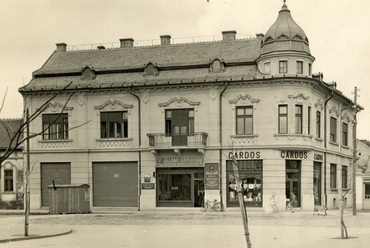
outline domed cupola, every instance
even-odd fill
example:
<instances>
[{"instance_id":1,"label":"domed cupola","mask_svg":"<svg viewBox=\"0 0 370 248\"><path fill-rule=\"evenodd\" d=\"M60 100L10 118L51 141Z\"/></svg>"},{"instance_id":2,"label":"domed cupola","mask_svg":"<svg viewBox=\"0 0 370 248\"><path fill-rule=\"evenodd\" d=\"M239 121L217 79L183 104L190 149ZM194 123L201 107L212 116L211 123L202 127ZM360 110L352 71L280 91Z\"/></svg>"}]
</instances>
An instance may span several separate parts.
<instances>
[{"instance_id":1,"label":"domed cupola","mask_svg":"<svg viewBox=\"0 0 370 248\"><path fill-rule=\"evenodd\" d=\"M261 40L261 51L260 56L257 61L260 71L264 74L270 74L274 75L279 74L292 74L299 75L301 74L311 76L311 66L314 60L310 52L308 38L303 30L292 18L290 11L286 5L284 0L284 3L275 22L268 30ZM278 61L285 61L281 63Z\"/></svg>"}]
</instances>

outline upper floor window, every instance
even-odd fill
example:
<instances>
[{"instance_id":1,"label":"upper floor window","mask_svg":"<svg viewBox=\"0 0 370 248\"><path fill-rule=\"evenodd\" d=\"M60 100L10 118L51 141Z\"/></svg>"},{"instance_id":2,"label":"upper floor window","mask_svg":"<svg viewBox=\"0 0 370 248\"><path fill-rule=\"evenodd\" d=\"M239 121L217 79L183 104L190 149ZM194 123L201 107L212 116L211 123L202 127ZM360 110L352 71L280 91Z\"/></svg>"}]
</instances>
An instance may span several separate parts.
<instances>
[{"instance_id":1,"label":"upper floor window","mask_svg":"<svg viewBox=\"0 0 370 248\"><path fill-rule=\"evenodd\" d=\"M334 188L333 189L337 188L337 165L335 164L330 164L330 188Z\"/></svg>"},{"instance_id":2,"label":"upper floor window","mask_svg":"<svg viewBox=\"0 0 370 248\"><path fill-rule=\"evenodd\" d=\"M279 73L282 74L286 74L288 71L288 62L286 61L279 61Z\"/></svg>"},{"instance_id":3,"label":"upper floor window","mask_svg":"<svg viewBox=\"0 0 370 248\"><path fill-rule=\"evenodd\" d=\"M348 167L346 166L342 166L342 187L343 189L347 189L348 187L348 182L347 184L348 176Z\"/></svg>"},{"instance_id":4,"label":"upper floor window","mask_svg":"<svg viewBox=\"0 0 370 248\"><path fill-rule=\"evenodd\" d=\"M166 136L179 135L187 136L188 135L193 135L194 133L194 109L169 109L165 111L165 132Z\"/></svg>"},{"instance_id":5,"label":"upper floor window","mask_svg":"<svg viewBox=\"0 0 370 248\"><path fill-rule=\"evenodd\" d=\"M316 113L316 136L319 138L321 138L321 113L322 112L318 111Z\"/></svg>"},{"instance_id":6,"label":"upper floor window","mask_svg":"<svg viewBox=\"0 0 370 248\"><path fill-rule=\"evenodd\" d=\"M279 105L278 122L279 133L282 134L286 134L288 131L288 106L286 105Z\"/></svg>"},{"instance_id":7,"label":"upper floor window","mask_svg":"<svg viewBox=\"0 0 370 248\"><path fill-rule=\"evenodd\" d=\"M337 119L333 117L330 117L330 140L331 142L335 142L336 144L337 140Z\"/></svg>"},{"instance_id":8,"label":"upper floor window","mask_svg":"<svg viewBox=\"0 0 370 248\"><path fill-rule=\"evenodd\" d=\"M236 134L239 135L249 135L253 134L253 110L252 106L244 106L242 107L237 107L236 110Z\"/></svg>"},{"instance_id":9,"label":"upper floor window","mask_svg":"<svg viewBox=\"0 0 370 248\"><path fill-rule=\"evenodd\" d=\"M347 146L348 146L348 124L346 123L342 123L342 145Z\"/></svg>"},{"instance_id":10,"label":"upper floor window","mask_svg":"<svg viewBox=\"0 0 370 248\"><path fill-rule=\"evenodd\" d=\"M302 134L303 125L302 120L303 119L302 116L302 105L296 105L295 108L295 133L298 134Z\"/></svg>"},{"instance_id":11,"label":"upper floor window","mask_svg":"<svg viewBox=\"0 0 370 248\"><path fill-rule=\"evenodd\" d=\"M60 114L43 114L42 116L43 128L43 139L46 140L59 140L68 139L68 114L64 113Z\"/></svg>"},{"instance_id":12,"label":"upper floor window","mask_svg":"<svg viewBox=\"0 0 370 248\"><path fill-rule=\"evenodd\" d=\"M308 116L307 120L308 126L308 133L310 136L311 132L311 108L309 105L308 110Z\"/></svg>"},{"instance_id":13,"label":"upper floor window","mask_svg":"<svg viewBox=\"0 0 370 248\"><path fill-rule=\"evenodd\" d=\"M6 192L10 192L14 191L13 185L14 179L13 170L11 169L8 169L4 170L4 191Z\"/></svg>"},{"instance_id":14,"label":"upper floor window","mask_svg":"<svg viewBox=\"0 0 370 248\"><path fill-rule=\"evenodd\" d=\"M312 65L310 62L308 65L308 71L310 77L312 74Z\"/></svg>"},{"instance_id":15,"label":"upper floor window","mask_svg":"<svg viewBox=\"0 0 370 248\"><path fill-rule=\"evenodd\" d=\"M297 61L296 64L296 70L297 74L303 74L303 62L301 61Z\"/></svg>"},{"instance_id":16,"label":"upper floor window","mask_svg":"<svg viewBox=\"0 0 370 248\"><path fill-rule=\"evenodd\" d=\"M115 112L102 112L100 113L101 123L101 138L127 138L128 136L128 113L125 111L117 111Z\"/></svg>"}]
</instances>

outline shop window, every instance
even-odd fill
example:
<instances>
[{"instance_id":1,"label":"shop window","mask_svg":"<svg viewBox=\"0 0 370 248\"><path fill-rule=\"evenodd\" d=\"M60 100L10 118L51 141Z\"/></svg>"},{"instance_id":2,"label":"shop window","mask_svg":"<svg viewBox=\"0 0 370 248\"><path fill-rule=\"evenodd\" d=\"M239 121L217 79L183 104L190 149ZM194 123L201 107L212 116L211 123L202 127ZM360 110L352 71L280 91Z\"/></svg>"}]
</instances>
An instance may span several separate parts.
<instances>
[{"instance_id":1,"label":"shop window","mask_svg":"<svg viewBox=\"0 0 370 248\"><path fill-rule=\"evenodd\" d=\"M330 188L335 189L337 188L337 165L335 164L330 164Z\"/></svg>"},{"instance_id":2,"label":"shop window","mask_svg":"<svg viewBox=\"0 0 370 248\"><path fill-rule=\"evenodd\" d=\"M321 206L321 176L322 178L321 171L321 163L317 162L314 162L313 182L313 186L314 202L315 206Z\"/></svg>"},{"instance_id":3,"label":"shop window","mask_svg":"<svg viewBox=\"0 0 370 248\"><path fill-rule=\"evenodd\" d=\"M13 192L14 188L13 190L13 180L14 182L13 170L4 170L4 191L7 192Z\"/></svg>"},{"instance_id":4,"label":"shop window","mask_svg":"<svg viewBox=\"0 0 370 248\"><path fill-rule=\"evenodd\" d=\"M342 145L347 146L348 146L348 124L346 123L342 123Z\"/></svg>"},{"instance_id":5,"label":"shop window","mask_svg":"<svg viewBox=\"0 0 370 248\"><path fill-rule=\"evenodd\" d=\"M316 113L316 134L317 138L321 138L321 113L322 112L318 111Z\"/></svg>"},{"instance_id":6,"label":"shop window","mask_svg":"<svg viewBox=\"0 0 370 248\"><path fill-rule=\"evenodd\" d=\"M302 120L303 119L302 114L302 105L296 105L295 108L295 130L296 134L302 134L303 129L303 125Z\"/></svg>"},{"instance_id":7,"label":"shop window","mask_svg":"<svg viewBox=\"0 0 370 248\"><path fill-rule=\"evenodd\" d=\"M279 105L278 110L279 111L278 116L278 122L279 128L278 126L279 132L279 134L287 134L288 130L288 109L287 105Z\"/></svg>"},{"instance_id":8,"label":"shop window","mask_svg":"<svg viewBox=\"0 0 370 248\"><path fill-rule=\"evenodd\" d=\"M297 74L303 74L303 62L301 61L297 61L296 64L296 70Z\"/></svg>"},{"instance_id":9,"label":"shop window","mask_svg":"<svg viewBox=\"0 0 370 248\"><path fill-rule=\"evenodd\" d=\"M128 113L125 111L118 111L116 112L102 112L100 113L101 123L101 138L127 138L128 136Z\"/></svg>"},{"instance_id":10,"label":"shop window","mask_svg":"<svg viewBox=\"0 0 370 248\"><path fill-rule=\"evenodd\" d=\"M253 107L251 106L244 106L242 107L237 107L236 110L236 134L239 135L249 135L253 134Z\"/></svg>"},{"instance_id":11,"label":"shop window","mask_svg":"<svg viewBox=\"0 0 370 248\"><path fill-rule=\"evenodd\" d=\"M333 117L330 117L330 141L336 143L337 141L337 119Z\"/></svg>"},{"instance_id":12,"label":"shop window","mask_svg":"<svg viewBox=\"0 0 370 248\"><path fill-rule=\"evenodd\" d=\"M257 207L262 207L262 192L263 194L262 185L262 160L237 160L238 169L239 173L239 180L243 195L243 198L246 206ZM233 169L233 161L227 161L227 169L228 191L228 206L239 206L239 201L238 196L236 190L235 177Z\"/></svg>"},{"instance_id":13,"label":"shop window","mask_svg":"<svg viewBox=\"0 0 370 248\"><path fill-rule=\"evenodd\" d=\"M68 139L68 114L44 114L42 115L43 129L43 139L46 140L59 140Z\"/></svg>"},{"instance_id":14,"label":"shop window","mask_svg":"<svg viewBox=\"0 0 370 248\"><path fill-rule=\"evenodd\" d=\"M347 183L348 177L348 167L346 166L342 166L342 187L343 189L347 189L348 187L348 181Z\"/></svg>"},{"instance_id":15,"label":"shop window","mask_svg":"<svg viewBox=\"0 0 370 248\"><path fill-rule=\"evenodd\" d=\"M284 74L288 73L288 62L286 61L279 61L279 72L280 74Z\"/></svg>"}]
</instances>

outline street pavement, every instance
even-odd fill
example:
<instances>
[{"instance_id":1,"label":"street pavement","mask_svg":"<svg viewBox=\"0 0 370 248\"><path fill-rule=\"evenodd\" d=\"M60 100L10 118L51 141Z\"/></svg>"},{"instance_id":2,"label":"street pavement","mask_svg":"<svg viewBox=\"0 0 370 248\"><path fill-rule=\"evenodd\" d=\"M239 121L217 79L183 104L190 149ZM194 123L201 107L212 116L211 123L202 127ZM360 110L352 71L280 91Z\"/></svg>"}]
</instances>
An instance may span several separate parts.
<instances>
[{"instance_id":1,"label":"street pavement","mask_svg":"<svg viewBox=\"0 0 370 248\"><path fill-rule=\"evenodd\" d=\"M24 215L5 215L0 212L0 247L79 247L149 247L153 248L174 247L178 248L199 247L247 247L240 213L236 211L216 213L212 212L203 213L199 212L161 211L143 212L101 213L74 215L30 215L29 237L22 241L13 239L24 238ZM283 212L272 214L257 212L248 212L250 237L253 248L262 247L300 247L304 248L315 247L353 248L370 246L370 212L359 212L354 216L349 208L345 213L344 219L348 229L349 239L341 239L339 210L328 211L328 215L314 215L308 212Z\"/></svg>"}]
</instances>

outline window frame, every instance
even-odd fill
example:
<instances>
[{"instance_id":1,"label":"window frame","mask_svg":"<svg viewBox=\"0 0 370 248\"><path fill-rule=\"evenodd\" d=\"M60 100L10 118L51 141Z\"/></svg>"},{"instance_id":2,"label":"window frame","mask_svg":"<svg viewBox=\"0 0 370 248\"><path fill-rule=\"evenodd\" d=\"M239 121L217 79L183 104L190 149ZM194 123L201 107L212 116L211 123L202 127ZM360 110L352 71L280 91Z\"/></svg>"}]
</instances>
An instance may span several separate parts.
<instances>
[{"instance_id":1,"label":"window frame","mask_svg":"<svg viewBox=\"0 0 370 248\"><path fill-rule=\"evenodd\" d=\"M320 111L316 111L316 134L317 138L321 138L321 113Z\"/></svg>"},{"instance_id":2,"label":"window frame","mask_svg":"<svg viewBox=\"0 0 370 248\"><path fill-rule=\"evenodd\" d=\"M236 135L253 135L254 131L253 120L253 106L238 106L236 107L235 116L236 114L235 131ZM243 123L243 127L239 127L239 121L237 121L241 119ZM238 114L239 110L243 110L243 114L241 115ZM251 112L250 115L248 110L252 111ZM250 130L249 132L246 130Z\"/></svg>"},{"instance_id":3,"label":"window frame","mask_svg":"<svg viewBox=\"0 0 370 248\"><path fill-rule=\"evenodd\" d=\"M348 146L348 124L344 122L342 122L342 145L344 146Z\"/></svg>"},{"instance_id":4,"label":"window frame","mask_svg":"<svg viewBox=\"0 0 370 248\"><path fill-rule=\"evenodd\" d=\"M282 60L280 61L279 62L279 74L287 74L288 72L288 61L286 60Z\"/></svg>"},{"instance_id":5,"label":"window frame","mask_svg":"<svg viewBox=\"0 0 370 248\"><path fill-rule=\"evenodd\" d=\"M12 169L4 169L4 192L14 192L14 170ZM10 173L11 173L11 175L7 174Z\"/></svg>"},{"instance_id":6,"label":"window frame","mask_svg":"<svg viewBox=\"0 0 370 248\"><path fill-rule=\"evenodd\" d=\"M299 74L303 74L303 61L296 61L296 73Z\"/></svg>"},{"instance_id":7,"label":"window frame","mask_svg":"<svg viewBox=\"0 0 370 248\"><path fill-rule=\"evenodd\" d=\"M278 105L278 133L281 134L287 134L288 132L288 105L286 104L282 105ZM285 133L282 128L283 128L282 122L282 118L286 119L285 120ZM287 109L286 110L286 113L282 113L281 110L283 108Z\"/></svg>"},{"instance_id":8,"label":"window frame","mask_svg":"<svg viewBox=\"0 0 370 248\"><path fill-rule=\"evenodd\" d=\"M307 125L308 135L311 135L311 106L308 106L307 113L307 121L308 127Z\"/></svg>"},{"instance_id":9,"label":"window frame","mask_svg":"<svg viewBox=\"0 0 370 248\"><path fill-rule=\"evenodd\" d=\"M100 112L100 137L103 139L113 139L128 138L128 112L126 111L104 111ZM120 115L122 116L122 120L118 121L113 121L113 119L117 118L112 115Z\"/></svg>"},{"instance_id":10,"label":"window frame","mask_svg":"<svg viewBox=\"0 0 370 248\"><path fill-rule=\"evenodd\" d=\"M332 189L336 189L337 187L337 164L335 164L331 163L330 166L330 188Z\"/></svg>"},{"instance_id":11,"label":"window frame","mask_svg":"<svg viewBox=\"0 0 370 248\"><path fill-rule=\"evenodd\" d=\"M296 105L295 106L295 133L298 134L303 134L303 106L299 104L298 104Z\"/></svg>"},{"instance_id":12,"label":"window frame","mask_svg":"<svg viewBox=\"0 0 370 248\"><path fill-rule=\"evenodd\" d=\"M342 168L342 189L347 189L348 187L348 166L343 165Z\"/></svg>"},{"instance_id":13,"label":"window frame","mask_svg":"<svg viewBox=\"0 0 370 248\"><path fill-rule=\"evenodd\" d=\"M47 114L42 114L42 126L43 132L42 136L43 140L67 140L69 137L69 118L68 113L59 113L55 114L45 113Z\"/></svg>"},{"instance_id":14,"label":"window frame","mask_svg":"<svg viewBox=\"0 0 370 248\"><path fill-rule=\"evenodd\" d=\"M330 119L330 131L329 129L330 136L329 138L330 142L337 143L337 118L331 116Z\"/></svg>"}]
</instances>

